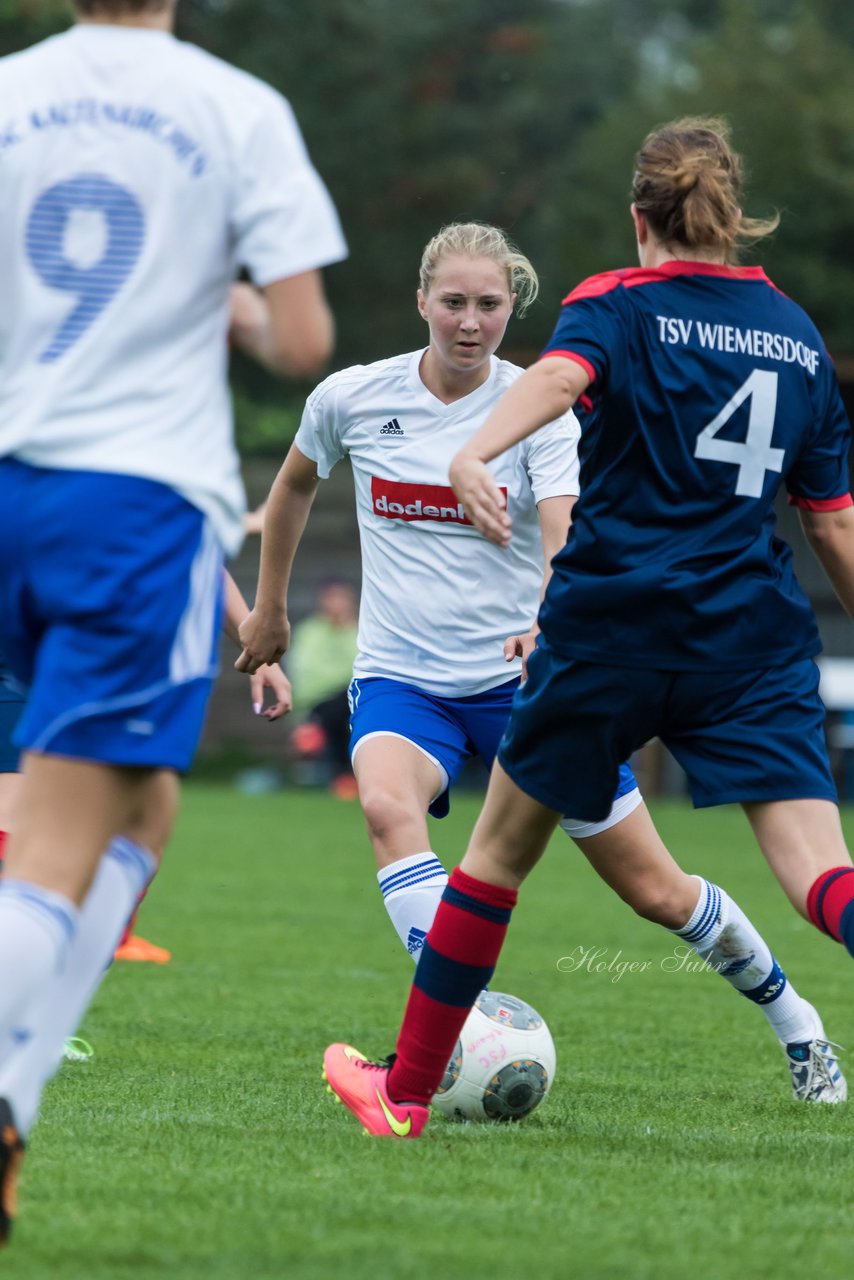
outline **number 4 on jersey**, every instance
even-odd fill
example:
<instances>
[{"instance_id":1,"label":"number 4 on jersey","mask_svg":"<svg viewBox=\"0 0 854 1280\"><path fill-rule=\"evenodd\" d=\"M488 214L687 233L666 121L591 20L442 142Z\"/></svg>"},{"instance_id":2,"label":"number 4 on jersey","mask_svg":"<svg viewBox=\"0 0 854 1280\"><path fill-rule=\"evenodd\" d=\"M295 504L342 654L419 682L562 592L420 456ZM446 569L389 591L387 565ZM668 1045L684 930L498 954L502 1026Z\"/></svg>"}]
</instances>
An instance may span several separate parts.
<instances>
[{"instance_id":1,"label":"number 4 on jersey","mask_svg":"<svg viewBox=\"0 0 854 1280\"><path fill-rule=\"evenodd\" d=\"M771 447L777 400L778 373L755 369L713 421L707 425L697 438L694 456L699 459L729 463L739 468L735 491L737 496L762 497L766 471L782 472L785 450ZM721 440L716 435L748 398L750 403L746 438L742 442Z\"/></svg>"}]
</instances>

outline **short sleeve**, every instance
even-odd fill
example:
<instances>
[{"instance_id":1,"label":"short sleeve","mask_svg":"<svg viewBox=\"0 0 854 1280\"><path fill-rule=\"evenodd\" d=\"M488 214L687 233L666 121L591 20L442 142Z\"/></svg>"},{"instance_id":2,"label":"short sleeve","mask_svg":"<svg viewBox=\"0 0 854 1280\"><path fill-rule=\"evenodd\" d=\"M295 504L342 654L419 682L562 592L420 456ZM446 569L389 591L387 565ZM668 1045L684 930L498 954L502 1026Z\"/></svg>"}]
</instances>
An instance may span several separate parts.
<instances>
[{"instance_id":1,"label":"short sleeve","mask_svg":"<svg viewBox=\"0 0 854 1280\"><path fill-rule=\"evenodd\" d=\"M612 275L591 277L580 285L565 299L553 334L540 356L561 356L573 359L585 369L592 383L601 383L605 381L612 359L622 340L622 329L618 300L622 291L619 280Z\"/></svg>"},{"instance_id":2,"label":"short sleeve","mask_svg":"<svg viewBox=\"0 0 854 1280\"><path fill-rule=\"evenodd\" d=\"M533 434L526 442L527 448L525 463L536 503L549 498L561 496L577 496L580 490L579 477L578 443L580 436L580 426L574 414L570 411Z\"/></svg>"},{"instance_id":3,"label":"short sleeve","mask_svg":"<svg viewBox=\"0 0 854 1280\"><path fill-rule=\"evenodd\" d=\"M332 199L310 160L292 109L284 98L270 90L242 148L238 180L239 188L232 218L238 263L249 271L255 284L261 286L339 261L347 256L347 248Z\"/></svg>"},{"instance_id":4,"label":"short sleeve","mask_svg":"<svg viewBox=\"0 0 854 1280\"><path fill-rule=\"evenodd\" d=\"M841 398L835 373L827 360L826 406L805 449L796 460L786 479L790 504L804 509L820 511L834 510L852 505L848 464L848 456L851 443L851 428Z\"/></svg>"},{"instance_id":5,"label":"short sleeve","mask_svg":"<svg viewBox=\"0 0 854 1280\"><path fill-rule=\"evenodd\" d=\"M310 395L306 403L299 428L293 442L302 454L316 463L319 477L326 480L334 466L347 453L342 443L342 431L336 407L337 399L327 379Z\"/></svg>"}]
</instances>

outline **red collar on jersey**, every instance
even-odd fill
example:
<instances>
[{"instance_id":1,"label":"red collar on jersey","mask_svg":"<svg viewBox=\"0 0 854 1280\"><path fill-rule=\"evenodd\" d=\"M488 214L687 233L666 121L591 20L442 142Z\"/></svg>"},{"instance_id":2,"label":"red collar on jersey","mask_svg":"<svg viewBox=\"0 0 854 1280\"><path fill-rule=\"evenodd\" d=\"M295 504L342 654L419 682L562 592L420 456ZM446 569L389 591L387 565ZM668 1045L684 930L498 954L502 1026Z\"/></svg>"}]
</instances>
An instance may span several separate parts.
<instances>
[{"instance_id":1,"label":"red collar on jersey","mask_svg":"<svg viewBox=\"0 0 854 1280\"><path fill-rule=\"evenodd\" d=\"M702 275L742 280L756 280L771 284L761 266L731 266L700 261L671 260L656 268L624 268L603 273L589 277L569 293L563 300L564 305L583 298L594 297L607 293L621 285L628 287L658 282L677 276Z\"/></svg>"}]
</instances>

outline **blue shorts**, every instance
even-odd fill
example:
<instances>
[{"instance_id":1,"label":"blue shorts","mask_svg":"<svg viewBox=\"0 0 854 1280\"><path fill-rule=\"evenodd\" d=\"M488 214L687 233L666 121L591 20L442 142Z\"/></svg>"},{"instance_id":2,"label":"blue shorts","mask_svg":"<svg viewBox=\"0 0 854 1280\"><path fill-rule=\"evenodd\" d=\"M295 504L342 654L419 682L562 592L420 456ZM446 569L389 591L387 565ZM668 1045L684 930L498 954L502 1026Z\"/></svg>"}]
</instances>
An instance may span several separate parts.
<instances>
[{"instance_id":1,"label":"blue shorts","mask_svg":"<svg viewBox=\"0 0 854 1280\"><path fill-rule=\"evenodd\" d=\"M36 468L8 459L0 461L0 646L15 679L28 690L26 705L13 739L23 749L122 766L187 769L193 759L216 666L216 649L223 590L223 552L204 514L169 487L146 479L107 473Z\"/></svg>"},{"instance_id":2,"label":"blue shorts","mask_svg":"<svg viewBox=\"0 0 854 1280\"><path fill-rule=\"evenodd\" d=\"M818 695L819 671L812 659L759 671L670 672L600 666L556 655L541 638L528 663L528 679L519 694L497 758L519 788L547 806L593 821L609 812L621 762L657 735L685 770L695 807L804 798L837 800L824 737L824 708Z\"/></svg>"},{"instance_id":3,"label":"blue shorts","mask_svg":"<svg viewBox=\"0 0 854 1280\"><path fill-rule=\"evenodd\" d=\"M437 766L441 780L440 789L429 808L430 815L439 818L446 816L450 809L449 790L467 759L478 755L490 770L501 739L506 729L514 697L519 689L518 678L479 694L457 698L445 698L430 694L413 685L384 678L354 678L349 689L351 713L351 758L355 756L360 743L371 736L397 736L413 743ZM610 813L612 803L637 790L637 783L628 765L622 765L606 814ZM596 833L567 827L570 834L580 836ZM631 810L620 809L618 821Z\"/></svg>"},{"instance_id":4,"label":"blue shorts","mask_svg":"<svg viewBox=\"0 0 854 1280\"><path fill-rule=\"evenodd\" d=\"M0 656L0 773L10 773L17 772L19 767L19 752L13 741L13 734L25 704L25 699L19 689L7 681L8 673Z\"/></svg>"}]
</instances>

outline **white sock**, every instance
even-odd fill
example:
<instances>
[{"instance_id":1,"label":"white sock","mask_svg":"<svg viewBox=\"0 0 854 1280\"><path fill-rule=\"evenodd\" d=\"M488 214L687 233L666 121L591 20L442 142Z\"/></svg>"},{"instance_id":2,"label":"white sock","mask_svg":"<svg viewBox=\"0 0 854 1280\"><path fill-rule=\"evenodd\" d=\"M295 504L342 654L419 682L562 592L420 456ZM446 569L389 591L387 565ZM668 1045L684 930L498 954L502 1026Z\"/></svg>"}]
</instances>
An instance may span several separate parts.
<instances>
[{"instance_id":1,"label":"white sock","mask_svg":"<svg viewBox=\"0 0 854 1280\"><path fill-rule=\"evenodd\" d=\"M781 1043L785 1044L808 1041L821 1033L821 1021L812 1005L797 994L761 936L736 903L719 887L695 876L700 888L698 903L688 922L680 929L672 931L684 940L717 972L736 989L760 1007Z\"/></svg>"},{"instance_id":2,"label":"white sock","mask_svg":"<svg viewBox=\"0 0 854 1280\"><path fill-rule=\"evenodd\" d=\"M80 912L76 938L69 948L64 970L50 985L44 996L33 1007L31 1038L0 1068L0 1095L9 1101L19 1130L25 1137L37 1116L42 1090L60 1065L64 1040L74 1034L111 961L117 943L140 894L148 884L156 868L152 855L141 846L123 837L113 841L102 860L88 895Z\"/></svg>"},{"instance_id":3,"label":"white sock","mask_svg":"<svg viewBox=\"0 0 854 1280\"><path fill-rule=\"evenodd\" d=\"M400 859L379 871L377 878L390 919L404 946L417 963L426 936L432 924L444 889L448 882L448 877L441 863L433 852L429 851Z\"/></svg>"},{"instance_id":4,"label":"white sock","mask_svg":"<svg viewBox=\"0 0 854 1280\"><path fill-rule=\"evenodd\" d=\"M43 994L61 970L76 931L79 913L75 905L66 897L26 881L4 880L0 885L0 987L0 1067L28 1041L33 1033L31 1017Z\"/></svg>"}]
</instances>

